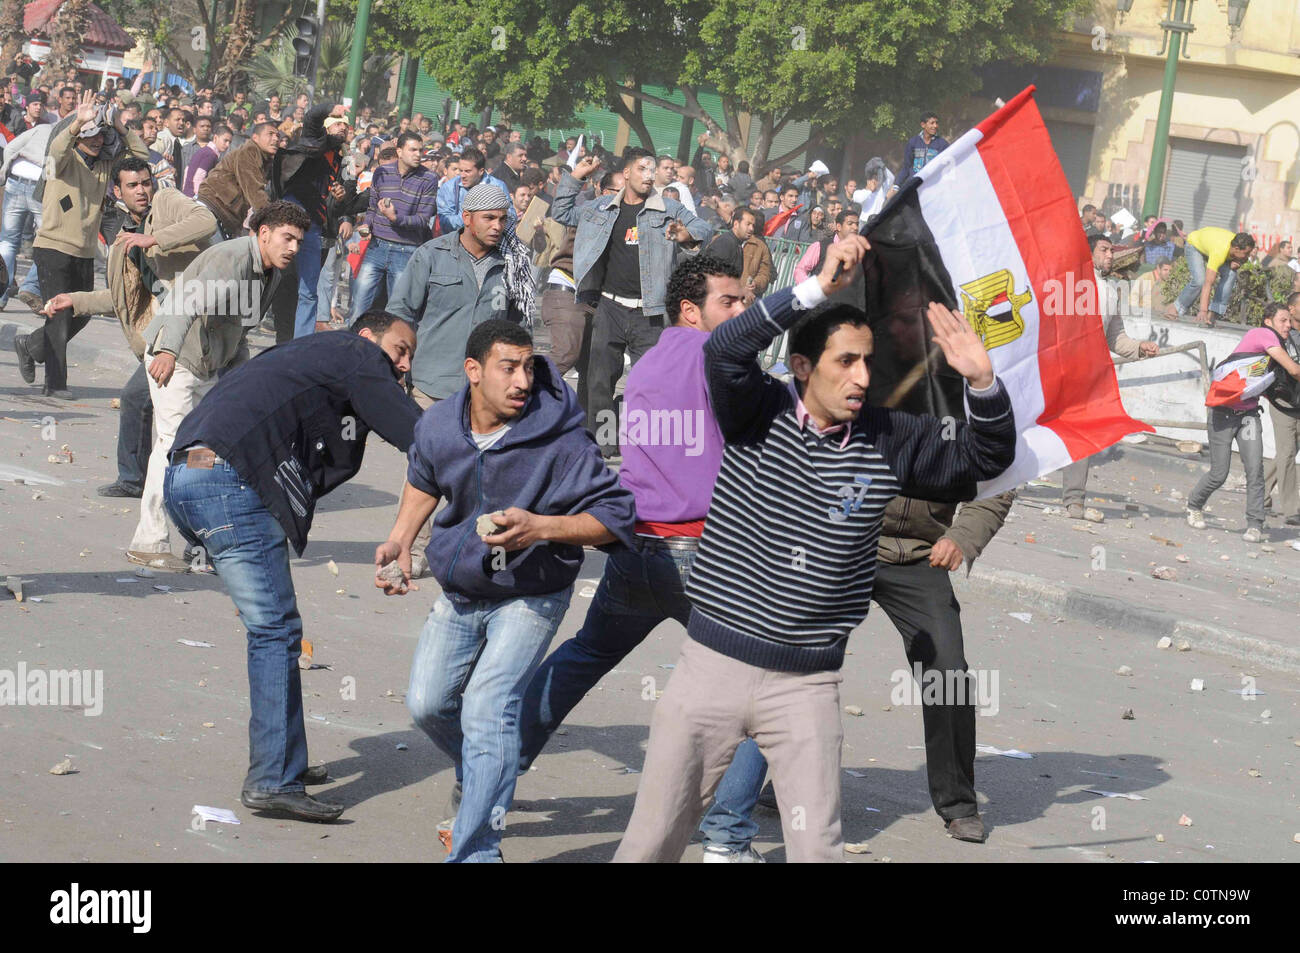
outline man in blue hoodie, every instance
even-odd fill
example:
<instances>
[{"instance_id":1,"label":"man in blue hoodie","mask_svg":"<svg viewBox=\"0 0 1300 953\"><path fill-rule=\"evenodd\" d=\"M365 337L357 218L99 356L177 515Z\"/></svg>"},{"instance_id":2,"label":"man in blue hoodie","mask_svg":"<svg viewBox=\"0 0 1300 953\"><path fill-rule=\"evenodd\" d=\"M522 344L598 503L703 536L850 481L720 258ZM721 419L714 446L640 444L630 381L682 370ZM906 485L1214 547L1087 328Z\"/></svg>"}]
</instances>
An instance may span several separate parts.
<instances>
[{"instance_id":1,"label":"man in blue hoodie","mask_svg":"<svg viewBox=\"0 0 1300 953\"><path fill-rule=\"evenodd\" d=\"M392 596L409 589L411 543L442 498L448 503L435 517L426 559L442 589L423 628L413 663L407 701L414 720L455 764L459 801L452 830L438 830L452 863L501 861L500 840L515 786L520 751L519 718L522 695L567 609L585 547L619 543L636 547L634 499L604 464L595 441L584 428L584 411L548 358L534 358L530 334L513 322L493 319L475 326L466 344L466 386L452 398L430 406L417 424L398 516L388 540L376 549L376 586ZM384 570L396 560L403 576L396 581Z\"/></svg>"}]
</instances>

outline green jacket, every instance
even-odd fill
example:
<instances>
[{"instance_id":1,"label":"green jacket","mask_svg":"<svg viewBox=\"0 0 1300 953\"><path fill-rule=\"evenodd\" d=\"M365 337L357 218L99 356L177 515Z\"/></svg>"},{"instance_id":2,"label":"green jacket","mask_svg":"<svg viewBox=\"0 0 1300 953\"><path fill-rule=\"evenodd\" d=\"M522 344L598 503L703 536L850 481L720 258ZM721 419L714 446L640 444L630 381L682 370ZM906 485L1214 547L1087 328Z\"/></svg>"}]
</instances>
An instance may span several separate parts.
<instances>
[{"instance_id":1,"label":"green jacket","mask_svg":"<svg viewBox=\"0 0 1300 953\"><path fill-rule=\"evenodd\" d=\"M249 358L244 336L269 311L281 272L264 267L256 236L245 236L212 245L199 254L185 271L178 274L172 286L159 302L155 316L142 335L150 353L167 352L199 378L208 378Z\"/></svg>"}]
</instances>

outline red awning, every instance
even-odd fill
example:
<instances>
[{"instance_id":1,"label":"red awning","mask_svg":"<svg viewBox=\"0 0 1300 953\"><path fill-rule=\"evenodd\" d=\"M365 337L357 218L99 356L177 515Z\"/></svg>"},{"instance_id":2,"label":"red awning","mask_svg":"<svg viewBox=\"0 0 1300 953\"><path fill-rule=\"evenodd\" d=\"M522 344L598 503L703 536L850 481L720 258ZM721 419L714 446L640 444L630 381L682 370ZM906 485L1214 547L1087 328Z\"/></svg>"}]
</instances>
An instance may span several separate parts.
<instances>
[{"instance_id":1,"label":"red awning","mask_svg":"<svg viewBox=\"0 0 1300 953\"><path fill-rule=\"evenodd\" d=\"M83 39L84 45L122 51L131 50L137 43L112 17L92 2L88 7L88 20L85 35ZM65 0L34 0L24 7L23 30L30 36L40 36L48 38L50 23Z\"/></svg>"}]
</instances>

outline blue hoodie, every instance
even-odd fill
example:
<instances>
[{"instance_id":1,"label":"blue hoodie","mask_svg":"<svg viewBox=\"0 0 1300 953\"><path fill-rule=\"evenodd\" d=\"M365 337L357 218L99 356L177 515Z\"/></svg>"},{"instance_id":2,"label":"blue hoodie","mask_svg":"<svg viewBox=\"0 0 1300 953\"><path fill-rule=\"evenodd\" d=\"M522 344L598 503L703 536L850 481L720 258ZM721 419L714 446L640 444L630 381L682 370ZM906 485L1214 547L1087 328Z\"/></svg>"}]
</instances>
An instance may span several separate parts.
<instances>
[{"instance_id":1,"label":"blue hoodie","mask_svg":"<svg viewBox=\"0 0 1300 953\"><path fill-rule=\"evenodd\" d=\"M492 551L475 532L478 516L514 507L545 516L592 514L624 544L636 548L634 499L607 467L594 440L584 427L585 412L548 358L536 358L533 395L505 435L485 451L480 451L472 438L469 421L470 389L467 383L453 398L432 405L419 419L408 455L408 483L447 502L434 516L432 536L426 554L432 573L451 600L502 599L559 592L573 583L584 559L582 546L542 541L522 550L506 553L504 568L494 569Z\"/></svg>"}]
</instances>

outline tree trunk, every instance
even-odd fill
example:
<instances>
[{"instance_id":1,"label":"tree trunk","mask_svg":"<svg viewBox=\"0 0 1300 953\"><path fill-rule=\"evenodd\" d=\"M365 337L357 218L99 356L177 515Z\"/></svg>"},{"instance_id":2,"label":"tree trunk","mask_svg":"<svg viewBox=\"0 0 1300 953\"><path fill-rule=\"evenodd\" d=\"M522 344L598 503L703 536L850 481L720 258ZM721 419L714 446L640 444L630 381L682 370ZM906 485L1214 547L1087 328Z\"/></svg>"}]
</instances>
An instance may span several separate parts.
<instances>
[{"instance_id":1,"label":"tree trunk","mask_svg":"<svg viewBox=\"0 0 1300 953\"><path fill-rule=\"evenodd\" d=\"M607 81L606 86L607 104L618 116L626 122L631 130L637 134L644 148L652 152L654 151L653 139L643 120L640 100L634 98L634 108L629 108L622 98L624 94L631 95L634 89L622 86Z\"/></svg>"},{"instance_id":2,"label":"tree trunk","mask_svg":"<svg viewBox=\"0 0 1300 953\"><path fill-rule=\"evenodd\" d=\"M231 32L226 42L213 82L214 93L223 99L230 100L236 87L243 86L243 67L253 55L256 36L254 29L255 0L235 0Z\"/></svg>"},{"instance_id":3,"label":"tree trunk","mask_svg":"<svg viewBox=\"0 0 1300 953\"><path fill-rule=\"evenodd\" d=\"M24 5L22 0L1 0L0 5L0 69L7 71L19 53L27 37L23 29L23 13Z\"/></svg>"},{"instance_id":4,"label":"tree trunk","mask_svg":"<svg viewBox=\"0 0 1300 953\"><path fill-rule=\"evenodd\" d=\"M65 0L52 22L50 40L50 51L43 64L43 69L34 81L34 85L44 82L53 86L63 82L66 71L77 66L88 21L90 0Z\"/></svg>"}]
</instances>

